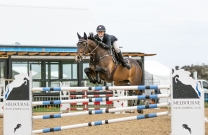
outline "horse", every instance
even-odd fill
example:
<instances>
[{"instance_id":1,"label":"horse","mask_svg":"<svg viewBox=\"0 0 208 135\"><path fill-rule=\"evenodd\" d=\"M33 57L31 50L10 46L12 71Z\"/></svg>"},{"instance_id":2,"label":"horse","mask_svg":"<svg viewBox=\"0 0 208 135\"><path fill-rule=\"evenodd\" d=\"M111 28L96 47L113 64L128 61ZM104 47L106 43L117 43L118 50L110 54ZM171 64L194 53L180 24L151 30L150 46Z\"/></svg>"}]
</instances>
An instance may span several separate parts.
<instances>
[{"instance_id":1,"label":"horse","mask_svg":"<svg viewBox=\"0 0 208 135\"><path fill-rule=\"evenodd\" d=\"M78 38L79 40L77 44L77 51L75 56L75 60L77 63L81 61L88 55L90 55L90 58L89 67L85 68L84 71L89 79L90 82L95 84L96 83L100 84L102 81L106 82L111 83L113 82L115 86L132 86L141 85L143 79L142 64L143 63L138 60L136 60L129 58L127 60L131 66L131 69L129 70L125 67L124 67L117 61L112 48L109 50L107 50L99 46L97 42L92 40L88 38L86 33L84 33L84 37L82 37L77 33ZM136 90L135 91L137 95L142 95L144 91ZM133 91L129 89L129 95L131 96L133 95ZM139 113L142 113L142 110L138 110ZM137 104L140 104L140 100L138 100ZM131 104L132 106L132 101Z\"/></svg>"},{"instance_id":2,"label":"horse","mask_svg":"<svg viewBox=\"0 0 208 135\"><path fill-rule=\"evenodd\" d=\"M17 124L17 125L14 129L14 134L18 128L19 129L22 125L21 124Z\"/></svg>"}]
</instances>

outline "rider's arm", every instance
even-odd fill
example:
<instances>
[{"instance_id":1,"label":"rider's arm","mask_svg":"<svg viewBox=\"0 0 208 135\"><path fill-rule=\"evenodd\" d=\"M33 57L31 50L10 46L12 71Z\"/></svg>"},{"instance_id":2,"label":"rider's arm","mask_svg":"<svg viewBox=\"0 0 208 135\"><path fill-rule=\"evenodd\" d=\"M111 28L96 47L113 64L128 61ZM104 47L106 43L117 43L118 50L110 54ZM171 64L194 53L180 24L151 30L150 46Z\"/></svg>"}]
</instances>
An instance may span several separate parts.
<instances>
[{"instance_id":1,"label":"rider's arm","mask_svg":"<svg viewBox=\"0 0 208 135\"><path fill-rule=\"evenodd\" d=\"M98 41L99 45L104 48L106 49L110 49L111 47L111 39L110 35L107 35L107 40L106 44L100 41Z\"/></svg>"}]
</instances>

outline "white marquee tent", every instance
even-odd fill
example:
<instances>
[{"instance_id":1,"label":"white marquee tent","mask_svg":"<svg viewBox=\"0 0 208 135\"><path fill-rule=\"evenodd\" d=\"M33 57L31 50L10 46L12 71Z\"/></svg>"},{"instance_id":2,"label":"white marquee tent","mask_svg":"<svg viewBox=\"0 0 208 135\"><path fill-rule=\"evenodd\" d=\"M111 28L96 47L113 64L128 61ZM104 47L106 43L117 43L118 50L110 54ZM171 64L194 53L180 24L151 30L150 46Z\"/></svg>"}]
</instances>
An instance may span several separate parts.
<instances>
[{"instance_id":1,"label":"white marquee tent","mask_svg":"<svg viewBox=\"0 0 208 135\"><path fill-rule=\"evenodd\" d=\"M145 61L145 79L146 85L169 85L170 83L170 76L171 68L168 67L156 61Z\"/></svg>"},{"instance_id":2,"label":"white marquee tent","mask_svg":"<svg viewBox=\"0 0 208 135\"><path fill-rule=\"evenodd\" d=\"M168 67L162 64L157 61L145 61L145 85L170 85L170 80L171 68ZM161 103L167 103L169 100L166 98L160 98L158 102ZM166 89L163 89L159 91L163 94L171 93L170 92L170 91ZM149 94L153 91L149 90L151 91L145 91L145 94Z\"/></svg>"}]
</instances>

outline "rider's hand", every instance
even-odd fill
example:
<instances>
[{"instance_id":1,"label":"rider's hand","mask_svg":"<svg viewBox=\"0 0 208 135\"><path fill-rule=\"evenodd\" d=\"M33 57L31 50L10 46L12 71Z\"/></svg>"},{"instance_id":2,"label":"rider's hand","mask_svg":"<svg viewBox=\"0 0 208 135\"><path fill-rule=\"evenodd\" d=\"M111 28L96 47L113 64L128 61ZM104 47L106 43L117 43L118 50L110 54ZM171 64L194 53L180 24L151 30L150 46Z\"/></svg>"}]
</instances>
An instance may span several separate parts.
<instances>
[{"instance_id":1,"label":"rider's hand","mask_svg":"<svg viewBox=\"0 0 208 135\"><path fill-rule=\"evenodd\" d=\"M98 41L98 44L103 45L105 44L101 41Z\"/></svg>"},{"instance_id":2,"label":"rider's hand","mask_svg":"<svg viewBox=\"0 0 208 135\"><path fill-rule=\"evenodd\" d=\"M93 32L90 32L88 38L89 39L94 40Z\"/></svg>"}]
</instances>

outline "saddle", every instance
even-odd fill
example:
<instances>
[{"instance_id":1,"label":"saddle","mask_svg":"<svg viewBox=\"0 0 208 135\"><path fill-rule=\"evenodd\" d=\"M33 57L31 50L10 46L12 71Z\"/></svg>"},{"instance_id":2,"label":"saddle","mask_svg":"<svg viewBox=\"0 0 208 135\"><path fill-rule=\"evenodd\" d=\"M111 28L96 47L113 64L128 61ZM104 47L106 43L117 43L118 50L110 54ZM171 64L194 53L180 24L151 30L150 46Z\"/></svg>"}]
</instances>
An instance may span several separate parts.
<instances>
[{"instance_id":1,"label":"saddle","mask_svg":"<svg viewBox=\"0 0 208 135\"><path fill-rule=\"evenodd\" d=\"M98 62L100 62L98 61L105 57L110 55L111 57L112 55L112 59L113 61L116 65L117 68L117 65L123 65L124 67L124 63L129 63L129 60L125 59L123 61L120 59L113 46L112 46L107 50L109 55L103 55L105 56L98 58L100 59L94 59L94 56L90 56L90 64L94 65ZM88 38L92 40L97 44L99 44L97 40L93 38L94 39ZM106 49L105 47L104 49Z\"/></svg>"}]
</instances>

